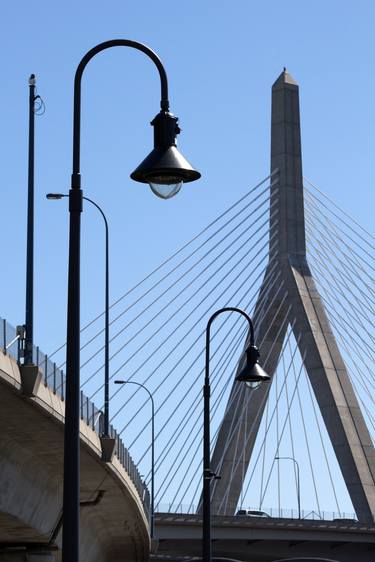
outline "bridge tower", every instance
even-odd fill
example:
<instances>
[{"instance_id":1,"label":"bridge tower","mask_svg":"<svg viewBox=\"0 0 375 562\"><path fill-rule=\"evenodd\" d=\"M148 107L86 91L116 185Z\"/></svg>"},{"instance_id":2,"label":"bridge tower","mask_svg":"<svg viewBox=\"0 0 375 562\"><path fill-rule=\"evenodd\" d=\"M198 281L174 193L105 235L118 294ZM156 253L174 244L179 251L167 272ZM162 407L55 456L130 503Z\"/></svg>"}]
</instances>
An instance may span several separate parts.
<instances>
[{"instance_id":1,"label":"bridge tower","mask_svg":"<svg viewBox=\"0 0 375 562\"><path fill-rule=\"evenodd\" d=\"M270 217L270 232L277 231L277 243L270 246L269 263L258 298L254 314L257 341L262 343L260 351L264 369L272 376L275 372L289 322L294 333L298 346L345 482L359 521L365 523L372 523L375 512L375 450L318 291L308 265L306 256L302 164L298 85L285 68L272 87L271 147L271 172L278 170L278 181L271 184L271 204L276 211ZM254 393L247 407L247 416L242 415L246 389L239 391L234 382L212 458L212 469L222 477L212 484L212 512L218 514L223 513L221 506L225 497L225 514L233 514L237 505L267 399L270 385L264 385ZM276 262L287 291L287 298L282 301L269 281ZM235 443L244 442L244 431L247 431L245 450L238 451ZM233 426L237 428L235 432L230 431Z\"/></svg>"}]
</instances>

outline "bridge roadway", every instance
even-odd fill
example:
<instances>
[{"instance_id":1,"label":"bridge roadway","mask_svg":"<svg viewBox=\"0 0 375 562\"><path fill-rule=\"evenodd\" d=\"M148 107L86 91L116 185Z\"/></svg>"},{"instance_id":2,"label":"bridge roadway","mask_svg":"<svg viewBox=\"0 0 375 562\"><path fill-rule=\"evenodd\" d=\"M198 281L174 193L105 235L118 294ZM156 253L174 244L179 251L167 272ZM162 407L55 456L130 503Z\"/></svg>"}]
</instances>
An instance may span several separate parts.
<instances>
[{"instance_id":1,"label":"bridge roadway","mask_svg":"<svg viewBox=\"0 0 375 562\"><path fill-rule=\"evenodd\" d=\"M17 562L26 560L34 562L60 561L62 510L63 430L64 412L64 402L47 387L41 384L35 397L27 398L20 393L20 374L17 364L13 358L0 352L0 562ZM148 523L140 496L131 478L116 457L109 463L103 463L100 458L101 451L99 437L85 422L81 420L81 562L140 562L148 559L150 546Z\"/></svg>"},{"instance_id":2,"label":"bridge roadway","mask_svg":"<svg viewBox=\"0 0 375 562\"><path fill-rule=\"evenodd\" d=\"M328 521L268 518L247 518L231 516L214 516L212 523L213 556L229 558L249 562L270 562L283 558L318 557L340 562L375 562L375 527L370 528L359 524ZM202 520L200 515L185 515L157 513L156 518L156 538L158 542L157 552L150 558L156 562L175 562L201 556Z\"/></svg>"}]
</instances>

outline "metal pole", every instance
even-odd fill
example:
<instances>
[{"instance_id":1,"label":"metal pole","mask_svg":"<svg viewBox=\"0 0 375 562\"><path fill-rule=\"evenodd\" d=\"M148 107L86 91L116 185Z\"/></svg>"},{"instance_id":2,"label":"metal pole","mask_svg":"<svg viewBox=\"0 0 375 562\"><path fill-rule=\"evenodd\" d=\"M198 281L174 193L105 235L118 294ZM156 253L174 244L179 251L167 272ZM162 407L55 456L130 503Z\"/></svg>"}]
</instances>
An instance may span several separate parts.
<instances>
[{"instance_id":1,"label":"metal pole","mask_svg":"<svg viewBox=\"0 0 375 562\"><path fill-rule=\"evenodd\" d=\"M203 542L202 557L204 562L211 562L212 557L211 546L211 513L210 490L211 477L210 462L210 393L209 370L210 344L210 321L206 331L206 350L205 373L205 379L203 391L204 409L204 423L203 446Z\"/></svg>"},{"instance_id":2,"label":"metal pole","mask_svg":"<svg viewBox=\"0 0 375 562\"><path fill-rule=\"evenodd\" d=\"M72 186L69 196L70 228L68 288L67 337L66 373L67 371L66 387L64 442L64 477L63 512L62 562L79 562L79 500L80 478L79 470L80 462L79 432L80 372L80 238L82 203L82 191L80 187L80 176L78 172L74 172L72 176Z\"/></svg>"},{"instance_id":3,"label":"metal pole","mask_svg":"<svg viewBox=\"0 0 375 562\"><path fill-rule=\"evenodd\" d=\"M277 460L290 460L294 463L297 468L297 493L298 513L298 518L301 519L301 507L300 486L300 476L299 465L297 461L297 460L292 457L280 457L278 456L274 458Z\"/></svg>"},{"instance_id":4,"label":"metal pole","mask_svg":"<svg viewBox=\"0 0 375 562\"><path fill-rule=\"evenodd\" d=\"M92 204L100 213L103 219L105 227L105 329L104 362L105 373L104 390L104 421L103 436L109 437L109 229L107 220L105 214L99 205L91 199L83 195L82 199ZM46 195L48 199L59 199L69 197L69 195L59 193L55 194L51 193Z\"/></svg>"},{"instance_id":5,"label":"metal pole","mask_svg":"<svg viewBox=\"0 0 375 562\"><path fill-rule=\"evenodd\" d=\"M32 351L33 347L33 303L34 249L34 149L35 127L35 75L31 74L29 80L29 122L28 155L28 197L27 220L27 239L26 262L26 293L25 316L25 323L26 329L24 355L24 364L29 365L33 363Z\"/></svg>"},{"instance_id":6,"label":"metal pole","mask_svg":"<svg viewBox=\"0 0 375 562\"><path fill-rule=\"evenodd\" d=\"M298 518L301 519L301 507L300 488L300 477L299 466L297 461L295 461L297 468L297 483L298 509Z\"/></svg>"},{"instance_id":7,"label":"metal pole","mask_svg":"<svg viewBox=\"0 0 375 562\"><path fill-rule=\"evenodd\" d=\"M206 331L205 375L205 380L203 389L204 409L203 438L203 492L202 496L203 504L203 525L202 556L203 562L212 562L211 527L211 509L210 486L212 478L219 478L216 474L211 471L210 462L210 382L209 378L210 344L210 334L211 324L217 316L224 312L236 312L242 315L247 320L250 330L250 345L254 345L254 331L251 319L244 311L235 307L225 307L214 312L208 321Z\"/></svg>"},{"instance_id":8,"label":"metal pole","mask_svg":"<svg viewBox=\"0 0 375 562\"><path fill-rule=\"evenodd\" d=\"M152 457L151 464L151 517L150 532L151 538L154 538L154 520L155 516L154 511L154 483L155 461L154 453L155 443L155 437L154 430L155 432L154 422L155 418L154 405L154 401L151 393L149 393L152 405L152 436L151 453Z\"/></svg>"},{"instance_id":9,"label":"metal pole","mask_svg":"<svg viewBox=\"0 0 375 562\"><path fill-rule=\"evenodd\" d=\"M155 462L155 457L154 453L155 447L155 411L153 395L152 394L147 387L140 383L133 381L118 380L114 382L117 384L132 384L140 387L144 389L147 393L151 401L152 411L152 417L151 422L152 426L151 431L152 431L151 446L151 495L150 518L150 534L151 538L154 538L154 484Z\"/></svg>"},{"instance_id":10,"label":"metal pole","mask_svg":"<svg viewBox=\"0 0 375 562\"><path fill-rule=\"evenodd\" d=\"M104 397L104 428L103 435L109 438L109 231L107 219L101 207L91 199L85 196L82 198L95 206L100 213L104 221L105 229L105 360L104 364L105 366Z\"/></svg>"},{"instance_id":11,"label":"metal pole","mask_svg":"<svg viewBox=\"0 0 375 562\"><path fill-rule=\"evenodd\" d=\"M80 485L79 462L80 457L79 444L80 350L80 240L82 201L83 193L81 189L80 162L81 97L81 83L83 71L88 63L95 55L104 50L112 47L121 46L132 47L145 53L154 63L158 69L161 83L161 109L168 112L168 86L166 72L160 60L154 52L143 44L133 41L120 39L105 42L98 45L86 53L78 65L75 76L74 85L73 120L73 161L71 187L69 194L69 209L70 217L68 283L67 323L66 372L66 400L64 438L64 477L63 508L64 518L62 542L62 562L79 562L79 491Z\"/></svg>"}]
</instances>

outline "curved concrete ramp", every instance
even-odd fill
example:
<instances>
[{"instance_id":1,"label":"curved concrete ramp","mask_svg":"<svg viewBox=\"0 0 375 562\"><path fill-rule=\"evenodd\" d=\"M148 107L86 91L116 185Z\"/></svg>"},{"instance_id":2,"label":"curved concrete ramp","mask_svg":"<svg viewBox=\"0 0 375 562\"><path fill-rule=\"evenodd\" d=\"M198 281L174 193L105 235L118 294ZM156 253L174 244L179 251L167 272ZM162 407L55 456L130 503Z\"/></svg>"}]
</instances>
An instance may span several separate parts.
<instances>
[{"instance_id":1,"label":"curved concrete ramp","mask_svg":"<svg viewBox=\"0 0 375 562\"><path fill-rule=\"evenodd\" d=\"M17 364L10 356L0 354L0 560L22 560L21 556L27 554L34 560L59 560L61 543L63 465L63 436L64 402L47 387L41 384L36 397L26 398L20 393L20 376ZM148 560L150 543L147 521L138 491L127 473L115 456L112 463L103 463L100 458L101 452L99 436L81 420L81 562L135 562Z\"/></svg>"}]
</instances>

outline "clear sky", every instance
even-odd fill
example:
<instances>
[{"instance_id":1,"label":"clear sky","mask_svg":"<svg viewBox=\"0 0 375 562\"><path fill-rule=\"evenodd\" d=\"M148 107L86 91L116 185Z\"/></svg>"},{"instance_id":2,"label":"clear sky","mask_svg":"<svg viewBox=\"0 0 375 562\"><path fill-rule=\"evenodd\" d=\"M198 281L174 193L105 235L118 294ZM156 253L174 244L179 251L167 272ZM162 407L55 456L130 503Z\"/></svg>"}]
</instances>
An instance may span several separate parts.
<instances>
[{"instance_id":1,"label":"clear sky","mask_svg":"<svg viewBox=\"0 0 375 562\"><path fill-rule=\"evenodd\" d=\"M27 167L28 75L36 73L38 91L46 105L45 115L36 118L35 341L46 351L52 351L65 340L68 225L67 201L45 201L45 193L52 191L66 192L70 187L73 77L82 55L97 43L114 38L127 38L146 43L160 55L169 76L171 109L180 119L179 149L202 173L201 181L185 186L175 199L165 202L155 198L146 186L132 182L128 176L152 148L152 130L149 123L159 109L159 85L157 71L142 53L117 48L99 55L90 64L84 77L82 111L82 181L84 192L102 206L110 220L111 248L111 295L115 299L269 172L270 94L272 84L285 66L300 85L304 174L358 220L366 228L373 231L375 170L373 165L374 145L374 32L375 4L370 0L345 1L249 0L130 1L126 0L49 2L42 0L36 3L15 0L3 4L1 17L2 69L2 201L3 261L0 314L14 325L24 323L25 250ZM83 324L103 309L103 229L95 209L86 208L83 219L82 238L82 320Z\"/></svg>"}]
</instances>

